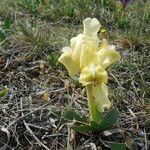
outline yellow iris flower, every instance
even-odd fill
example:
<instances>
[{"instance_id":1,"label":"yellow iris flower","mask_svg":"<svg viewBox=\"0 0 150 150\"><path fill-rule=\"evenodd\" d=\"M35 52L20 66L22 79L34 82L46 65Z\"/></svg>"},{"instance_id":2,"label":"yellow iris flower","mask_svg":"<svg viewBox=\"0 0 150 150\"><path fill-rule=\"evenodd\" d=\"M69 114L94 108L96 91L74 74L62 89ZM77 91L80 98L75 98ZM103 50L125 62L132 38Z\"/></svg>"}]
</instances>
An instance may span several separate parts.
<instances>
[{"instance_id":1,"label":"yellow iris flower","mask_svg":"<svg viewBox=\"0 0 150 150\"><path fill-rule=\"evenodd\" d=\"M110 66L111 64L120 59L120 57L119 53L115 50L115 46L111 45L109 45L106 39L102 40L101 45L99 39L97 36L97 34L101 26L98 20L94 19L88 18L83 21L84 30L83 33L78 35L70 40L70 47L67 47L63 48L63 54L60 56L59 61L60 62L65 66L68 71L70 76L72 77L79 73L80 71L80 75L79 82L83 84L82 85L87 87L87 94L91 96L87 99L94 101L96 107L100 112L104 112L104 108L109 108L111 104L108 98L108 90L106 85L108 80L108 76L106 70L106 68ZM91 108L90 113L92 113L92 108ZM92 107L93 106L89 106L89 108Z\"/></svg>"}]
</instances>

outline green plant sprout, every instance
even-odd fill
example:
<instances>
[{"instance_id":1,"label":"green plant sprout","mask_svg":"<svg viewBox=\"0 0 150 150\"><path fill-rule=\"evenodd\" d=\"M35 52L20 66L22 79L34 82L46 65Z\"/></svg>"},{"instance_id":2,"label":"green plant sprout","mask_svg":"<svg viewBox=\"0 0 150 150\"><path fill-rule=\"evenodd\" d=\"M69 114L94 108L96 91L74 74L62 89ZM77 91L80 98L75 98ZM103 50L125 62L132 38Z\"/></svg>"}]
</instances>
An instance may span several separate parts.
<instances>
[{"instance_id":1,"label":"green plant sprout","mask_svg":"<svg viewBox=\"0 0 150 150\"><path fill-rule=\"evenodd\" d=\"M115 62L120 59L120 55L115 49L115 45L109 45L107 39L100 40L97 35L98 31L99 31L101 26L99 22L96 18L90 19L92 18L86 18L83 22L84 29L83 33L80 34L70 40L70 47L65 47L62 49L63 53L59 58L58 61L64 65L68 71L70 77L74 78L79 73L79 81L82 85L86 87L88 104L89 110L89 120L85 116L81 117L77 114L73 113L70 109L69 113L66 113L66 117L68 117L73 120L83 122L76 126L71 126L75 129L81 131L87 130L91 131L102 130L107 127L111 125L117 121L117 111L114 109L109 112L105 117L102 117L102 112L103 114L105 108L109 110L111 103L108 98L108 87L107 89L108 76L106 68L107 68ZM68 116L70 112L74 117Z\"/></svg>"}]
</instances>

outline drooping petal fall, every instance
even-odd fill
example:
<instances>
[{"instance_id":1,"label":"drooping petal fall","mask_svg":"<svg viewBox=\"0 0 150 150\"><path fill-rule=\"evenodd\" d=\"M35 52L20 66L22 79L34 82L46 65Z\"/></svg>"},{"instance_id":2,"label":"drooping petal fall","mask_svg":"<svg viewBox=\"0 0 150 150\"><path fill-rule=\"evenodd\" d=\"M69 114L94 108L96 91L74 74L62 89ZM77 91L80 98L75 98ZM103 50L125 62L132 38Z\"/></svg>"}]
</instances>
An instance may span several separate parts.
<instances>
[{"instance_id":1,"label":"drooping petal fall","mask_svg":"<svg viewBox=\"0 0 150 150\"><path fill-rule=\"evenodd\" d=\"M105 108L109 109L111 105L111 103L108 98L108 90L107 86L103 83L104 84L98 84L94 86L94 84L92 90L92 94L94 98L94 100L98 110L101 112L103 112Z\"/></svg>"},{"instance_id":2,"label":"drooping petal fall","mask_svg":"<svg viewBox=\"0 0 150 150\"><path fill-rule=\"evenodd\" d=\"M85 67L81 70L80 79L79 77L79 82L84 86L91 84L98 84L107 83L108 77L107 73L104 68L99 65L96 66L95 64L91 64L91 65Z\"/></svg>"},{"instance_id":3,"label":"drooping petal fall","mask_svg":"<svg viewBox=\"0 0 150 150\"><path fill-rule=\"evenodd\" d=\"M99 65L96 65L92 64L87 67L84 67L81 72L79 82L82 83L83 86L92 86L91 91L87 91L90 92L88 95L92 95L96 105L97 109L101 112L105 111L104 110L104 108L109 108L111 104L108 98L108 90L106 85L104 84L107 83L108 78L107 73L104 68Z\"/></svg>"}]
</instances>

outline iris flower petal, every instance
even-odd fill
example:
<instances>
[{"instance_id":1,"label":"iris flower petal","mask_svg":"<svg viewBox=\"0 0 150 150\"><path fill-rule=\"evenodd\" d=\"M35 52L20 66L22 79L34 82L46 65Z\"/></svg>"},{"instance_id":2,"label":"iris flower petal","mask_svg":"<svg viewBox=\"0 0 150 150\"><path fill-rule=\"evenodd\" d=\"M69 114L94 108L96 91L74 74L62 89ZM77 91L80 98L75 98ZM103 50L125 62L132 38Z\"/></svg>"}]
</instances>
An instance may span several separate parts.
<instances>
[{"instance_id":1,"label":"iris flower petal","mask_svg":"<svg viewBox=\"0 0 150 150\"><path fill-rule=\"evenodd\" d=\"M88 66L92 63L97 59L97 49L94 44L93 42L90 42L86 44L83 46L83 48L81 52L80 61L80 68L82 68L86 66Z\"/></svg>"},{"instance_id":2,"label":"iris flower petal","mask_svg":"<svg viewBox=\"0 0 150 150\"><path fill-rule=\"evenodd\" d=\"M73 59L72 58L71 54L71 50L69 50L65 51L59 58L58 61L62 63L66 68L70 76L73 77L77 74L79 73L80 69L80 68L77 62Z\"/></svg>"},{"instance_id":3,"label":"iris flower petal","mask_svg":"<svg viewBox=\"0 0 150 150\"><path fill-rule=\"evenodd\" d=\"M120 58L120 54L115 50L115 46L113 45L108 45L108 43L106 39L104 39L101 44L100 49L98 52L98 61L104 68L108 67L114 63L115 62L119 60Z\"/></svg>"},{"instance_id":4,"label":"iris flower petal","mask_svg":"<svg viewBox=\"0 0 150 150\"><path fill-rule=\"evenodd\" d=\"M71 45L70 45L72 52L71 56L73 60L75 60L78 64L80 67L80 58L83 45L83 34L80 34L70 40Z\"/></svg>"},{"instance_id":5,"label":"iris flower petal","mask_svg":"<svg viewBox=\"0 0 150 150\"><path fill-rule=\"evenodd\" d=\"M98 110L101 112L105 111L104 110L104 108L105 108L109 109L111 105L111 103L108 98L108 89L106 85L104 84L98 84L95 86L93 86L92 90L92 94L94 98L95 102L96 105Z\"/></svg>"},{"instance_id":6,"label":"iris flower petal","mask_svg":"<svg viewBox=\"0 0 150 150\"><path fill-rule=\"evenodd\" d=\"M79 82L84 86L91 84L98 84L107 83L108 77L107 72L103 69L105 68L103 68L99 65L97 66L93 64L90 65L83 68L80 75Z\"/></svg>"},{"instance_id":7,"label":"iris flower petal","mask_svg":"<svg viewBox=\"0 0 150 150\"><path fill-rule=\"evenodd\" d=\"M90 19L92 18L87 18L83 21L84 29L84 35L92 37L97 37L97 33L99 30L101 26L99 22L96 18Z\"/></svg>"}]
</instances>

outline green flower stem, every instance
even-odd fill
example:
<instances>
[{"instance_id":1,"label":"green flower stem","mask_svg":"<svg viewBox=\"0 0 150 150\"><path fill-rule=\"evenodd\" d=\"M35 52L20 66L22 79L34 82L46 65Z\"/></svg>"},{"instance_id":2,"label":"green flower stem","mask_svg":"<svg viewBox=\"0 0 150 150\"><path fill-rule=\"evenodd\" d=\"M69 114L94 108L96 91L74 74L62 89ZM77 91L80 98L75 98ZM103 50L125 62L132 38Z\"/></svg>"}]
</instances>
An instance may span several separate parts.
<instances>
[{"instance_id":1,"label":"green flower stem","mask_svg":"<svg viewBox=\"0 0 150 150\"><path fill-rule=\"evenodd\" d=\"M91 120L96 122L99 123L101 119L101 114L98 110L96 106L94 98L92 94L92 90L93 86L92 88L93 85L91 84L86 86L87 94L88 103L89 111L90 118Z\"/></svg>"}]
</instances>

